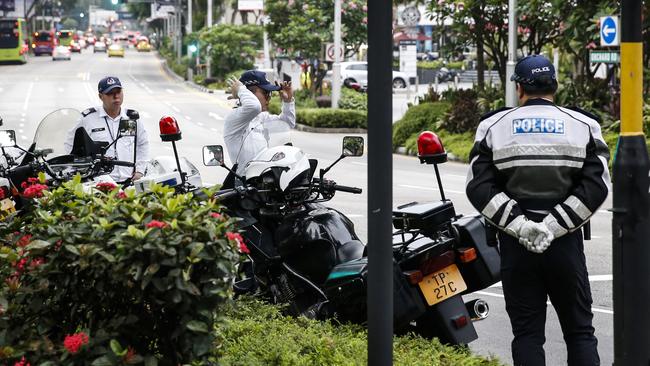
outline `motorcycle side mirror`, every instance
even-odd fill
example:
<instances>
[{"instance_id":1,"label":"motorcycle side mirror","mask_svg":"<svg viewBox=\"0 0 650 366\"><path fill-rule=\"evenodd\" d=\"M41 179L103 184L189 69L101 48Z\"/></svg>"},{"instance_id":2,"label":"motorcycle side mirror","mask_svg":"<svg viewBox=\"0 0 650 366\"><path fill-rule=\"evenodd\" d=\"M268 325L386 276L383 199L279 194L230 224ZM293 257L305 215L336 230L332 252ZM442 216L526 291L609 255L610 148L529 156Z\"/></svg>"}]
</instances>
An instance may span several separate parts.
<instances>
[{"instance_id":1,"label":"motorcycle side mirror","mask_svg":"<svg viewBox=\"0 0 650 366\"><path fill-rule=\"evenodd\" d=\"M224 166L224 162L223 147L220 145L209 145L203 147L203 161L205 166Z\"/></svg>"},{"instance_id":2,"label":"motorcycle side mirror","mask_svg":"<svg viewBox=\"0 0 650 366\"><path fill-rule=\"evenodd\" d=\"M46 157L48 155L54 152L55 151L51 148L47 148L43 149L36 149L33 154L34 154L34 156Z\"/></svg>"},{"instance_id":3,"label":"motorcycle side mirror","mask_svg":"<svg viewBox=\"0 0 650 366\"><path fill-rule=\"evenodd\" d=\"M137 121L134 119L130 119L126 120L122 119L119 124L118 132L118 136L122 137L127 136L136 136L137 134Z\"/></svg>"},{"instance_id":4,"label":"motorcycle side mirror","mask_svg":"<svg viewBox=\"0 0 650 366\"><path fill-rule=\"evenodd\" d=\"M355 157L362 156L364 149L364 141L363 137L357 136L346 136L343 138L342 149L342 155L346 157L351 157L349 156Z\"/></svg>"},{"instance_id":5,"label":"motorcycle side mirror","mask_svg":"<svg viewBox=\"0 0 650 366\"><path fill-rule=\"evenodd\" d=\"M1 116L0 118L0 126L4 125L3 124L3 120Z\"/></svg>"},{"instance_id":6,"label":"motorcycle side mirror","mask_svg":"<svg viewBox=\"0 0 650 366\"><path fill-rule=\"evenodd\" d=\"M13 130L4 130L0 131L0 147L14 147L16 146L16 142L15 131Z\"/></svg>"}]
</instances>

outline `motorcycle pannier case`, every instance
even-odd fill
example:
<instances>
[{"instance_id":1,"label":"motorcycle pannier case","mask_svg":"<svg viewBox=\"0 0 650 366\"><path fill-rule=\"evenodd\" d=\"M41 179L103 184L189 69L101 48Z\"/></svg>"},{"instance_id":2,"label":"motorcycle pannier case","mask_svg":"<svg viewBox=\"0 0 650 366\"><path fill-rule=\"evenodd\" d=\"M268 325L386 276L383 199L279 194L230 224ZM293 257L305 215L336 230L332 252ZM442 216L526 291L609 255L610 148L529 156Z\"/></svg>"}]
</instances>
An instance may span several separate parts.
<instances>
[{"instance_id":1,"label":"motorcycle pannier case","mask_svg":"<svg viewBox=\"0 0 650 366\"><path fill-rule=\"evenodd\" d=\"M337 265L330 274L324 286L326 294L332 305L331 309L340 319L355 322L365 322L367 318L367 257ZM394 324L396 329L406 326L410 320L424 313L426 309L422 297L417 291L416 287L410 286L401 272L398 265L393 263Z\"/></svg>"},{"instance_id":2,"label":"motorcycle pannier case","mask_svg":"<svg viewBox=\"0 0 650 366\"><path fill-rule=\"evenodd\" d=\"M476 259L467 263L460 263L459 268L468 285L467 293L481 290L490 286L500 281L500 255L496 245L489 245L486 227L480 216L467 216L460 219L453 224L457 230L459 241L459 248L468 247L474 248L476 252Z\"/></svg>"},{"instance_id":3,"label":"motorcycle pannier case","mask_svg":"<svg viewBox=\"0 0 650 366\"><path fill-rule=\"evenodd\" d=\"M441 227L446 225L456 216L454 207L452 201L435 201L433 202L420 203L414 202L400 206L393 210L393 226L399 230L421 230L428 235L434 235Z\"/></svg>"}]
</instances>

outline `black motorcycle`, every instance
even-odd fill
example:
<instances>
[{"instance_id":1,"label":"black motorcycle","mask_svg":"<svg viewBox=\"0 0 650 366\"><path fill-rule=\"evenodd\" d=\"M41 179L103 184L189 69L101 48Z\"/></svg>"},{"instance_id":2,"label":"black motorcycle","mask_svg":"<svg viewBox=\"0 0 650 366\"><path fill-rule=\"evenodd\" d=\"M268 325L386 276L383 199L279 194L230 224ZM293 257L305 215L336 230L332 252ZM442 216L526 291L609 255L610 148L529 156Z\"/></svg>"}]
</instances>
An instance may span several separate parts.
<instances>
[{"instance_id":1,"label":"black motorcycle","mask_svg":"<svg viewBox=\"0 0 650 366\"><path fill-rule=\"evenodd\" d=\"M339 185L323 176L342 158L363 155L364 138L347 136L343 140L343 152L339 159L316 176L317 160L306 158L300 149L289 146L270 147L247 165L245 178L230 172L239 184L219 192L216 197L223 202L231 215L240 218L240 229L250 252L249 259L240 270L246 278L234 284L236 292L261 294L272 302L288 304L288 313L316 318L335 318L341 321L363 324L367 321L367 249L355 233L353 223L342 213L321 203L329 200L338 192L361 193L361 189ZM477 299L464 304L461 295L482 289L499 281L499 254L495 247L488 245L485 225L479 217L463 217L455 213L453 203L442 196L442 201L426 203L410 203L398 207L394 212L393 269L394 293L394 328L398 333L412 331L426 337L438 337L443 342L451 344L467 344L478 337L471 321L486 318L490 309L485 301ZM218 145L204 147L204 165L223 165L223 148ZM447 160L444 151L420 157L424 163L437 164Z\"/></svg>"}]
</instances>

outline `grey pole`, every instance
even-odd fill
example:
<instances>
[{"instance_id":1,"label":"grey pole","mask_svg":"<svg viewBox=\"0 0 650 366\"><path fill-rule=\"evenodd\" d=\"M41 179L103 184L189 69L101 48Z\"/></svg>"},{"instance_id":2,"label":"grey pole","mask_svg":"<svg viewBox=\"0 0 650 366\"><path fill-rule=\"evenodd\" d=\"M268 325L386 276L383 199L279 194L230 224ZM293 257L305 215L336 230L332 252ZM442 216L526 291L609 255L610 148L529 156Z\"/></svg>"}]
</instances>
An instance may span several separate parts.
<instances>
[{"instance_id":1,"label":"grey pole","mask_svg":"<svg viewBox=\"0 0 650 366\"><path fill-rule=\"evenodd\" d=\"M341 47L341 0L335 0L334 20L334 58L332 80L332 95L331 104L332 108L337 108L341 93L341 75L340 71L341 65L340 66L341 59L339 51Z\"/></svg>"},{"instance_id":2,"label":"grey pole","mask_svg":"<svg viewBox=\"0 0 650 366\"><path fill-rule=\"evenodd\" d=\"M368 104L368 234L368 366L383 366L392 365L393 305L392 218L392 40L392 1L368 1L368 83L369 87Z\"/></svg>"},{"instance_id":3,"label":"grey pole","mask_svg":"<svg viewBox=\"0 0 650 366\"><path fill-rule=\"evenodd\" d=\"M211 77L211 45L208 45L206 51L206 76L207 78ZM211 28L213 24L212 17L212 13L213 1L211 0L207 0L207 20L206 18L208 28Z\"/></svg>"},{"instance_id":4,"label":"grey pole","mask_svg":"<svg viewBox=\"0 0 650 366\"><path fill-rule=\"evenodd\" d=\"M189 34L193 32L193 30L192 25L193 27L192 20L192 0L187 0L188 4L188 12L186 29L186 33Z\"/></svg>"},{"instance_id":5,"label":"grey pole","mask_svg":"<svg viewBox=\"0 0 650 366\"><path fill-rule=\"evenodd\" d=\"M509 0L508 5L509 14L508 23L508 59L506 67L506 96L505 101L507 107L513 107L517 106L518 100L516 92L516 86L514 82L509 80L512 74L513 76L516 63L517 51L517 0Z\"/></svg>"}]
</instances>

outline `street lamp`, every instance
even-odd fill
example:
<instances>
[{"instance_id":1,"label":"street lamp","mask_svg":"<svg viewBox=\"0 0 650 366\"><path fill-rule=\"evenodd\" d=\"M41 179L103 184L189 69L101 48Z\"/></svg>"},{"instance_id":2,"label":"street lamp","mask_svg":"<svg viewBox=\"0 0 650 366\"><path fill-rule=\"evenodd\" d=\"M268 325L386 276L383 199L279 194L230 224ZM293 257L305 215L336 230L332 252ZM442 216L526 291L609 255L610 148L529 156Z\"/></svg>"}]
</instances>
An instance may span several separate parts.
<instances>
[{"instance_id":1,"label":"street lamp","mask_svg":"<svg viewBox=\"0 0 650 366\"><path fill-rule=\"evenodd\" d=\"M118 0L111 0L112 5L117 5L118 4Z\"/></svg>"},{"instance_id":2,"label":"street lamp","mask_svg":"<svg viewBox=\"0 0 650 366\"><path fill-rule=\"evenodd\" d=\"M85 14L82 12L79 14L80 18L84 18Z\"/></svg>"}]
</instances>

